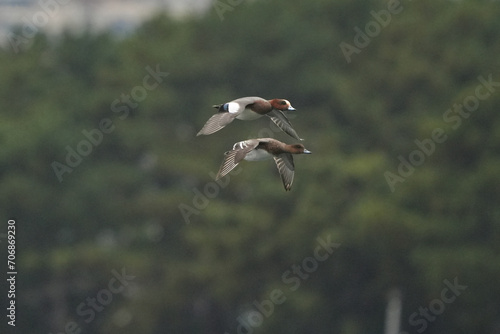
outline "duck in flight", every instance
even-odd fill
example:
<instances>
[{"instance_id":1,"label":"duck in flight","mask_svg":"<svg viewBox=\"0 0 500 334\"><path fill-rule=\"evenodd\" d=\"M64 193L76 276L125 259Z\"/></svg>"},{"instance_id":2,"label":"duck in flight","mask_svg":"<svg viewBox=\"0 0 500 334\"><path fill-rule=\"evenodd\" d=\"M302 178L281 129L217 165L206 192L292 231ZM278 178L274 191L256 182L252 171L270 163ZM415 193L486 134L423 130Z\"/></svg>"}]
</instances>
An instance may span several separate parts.
<instances>
[{"instance_id":1,"label":"duck in flight","mask_svg":"<svg viewBox=\"0 0 500 334\"><path fill-rule=\"evenodd\" d=\"M197 136L204 135L209 135L218 131L230 123L236 118L242 120L253 120L261 117L265 115L269 117L280 129L292 137L298 140L302 140L293 128L290 122L283 111L292 111L297 110L292 107L289 101L284 99L276 99L268 100L258 97L244 97L219 105L212 106L218 109L218 112L212 116L198 133Z\"/></svg>"},{"instance_id":2,"label":"duck in flight","mask_svg":"<svg viewBox=\"0 0 500 334\"><path fill-rule=\"evenodd\" d=\"M216 177L217 180L225 176L239 164L242 160L253 161L259 161L273 158L279 171L285 190L290 191L294 177L294 164L292 154L311 154L302 144L286 144L275 139L271 138L259 138L257 139L251 139L235 143L232 150L226 152L219 171Z\"/></svg>"}]
</instances>

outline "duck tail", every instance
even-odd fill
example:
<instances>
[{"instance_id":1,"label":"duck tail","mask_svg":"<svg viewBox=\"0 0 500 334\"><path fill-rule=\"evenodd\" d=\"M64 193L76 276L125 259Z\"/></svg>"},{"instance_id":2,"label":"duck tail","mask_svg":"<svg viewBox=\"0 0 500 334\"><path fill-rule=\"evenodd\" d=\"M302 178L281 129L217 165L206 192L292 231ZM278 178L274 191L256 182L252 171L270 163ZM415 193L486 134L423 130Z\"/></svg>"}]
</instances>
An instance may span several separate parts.
<instances>
[{"instance_id":1,"label":"duck tail","mask_svg":"<svg viewBox=\"0 0 500 334\"><path fill-rule=\"evenodd\" d=\"M224 104L217 105L213 105L212 107L218 109L219 112L227 112L228 110L228 103L224 103Z\"/></svg>"}]
</instances>

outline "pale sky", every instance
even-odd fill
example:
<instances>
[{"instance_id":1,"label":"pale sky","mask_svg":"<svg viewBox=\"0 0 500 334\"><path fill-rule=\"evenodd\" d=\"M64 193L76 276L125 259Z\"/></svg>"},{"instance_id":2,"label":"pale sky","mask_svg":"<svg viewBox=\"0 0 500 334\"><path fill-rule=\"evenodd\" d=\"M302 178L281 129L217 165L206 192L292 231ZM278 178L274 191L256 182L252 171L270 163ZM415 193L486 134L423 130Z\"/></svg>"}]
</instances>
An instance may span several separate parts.
<instances>
[{"instance_id":1,"label":"pale sky","mask_svg":"<svg viewBox=\"0 0 500 334\"><path fill-rule=\"evenodd\" d=\"M10 27L17 24L22 27L28 36L33 29L41 29L49 33L57 32L65 28L81 29L89 24L94 29L110 28L117 33L123 33L137 25L143 20L150 17L159 11L164 11L176 16L201 12L205 10L210 10L212 0L86 0L40 0L36 1L20 0L0 0L0 42L3 46L8 40L7 36Z\"/></svg>"}]
</instances>

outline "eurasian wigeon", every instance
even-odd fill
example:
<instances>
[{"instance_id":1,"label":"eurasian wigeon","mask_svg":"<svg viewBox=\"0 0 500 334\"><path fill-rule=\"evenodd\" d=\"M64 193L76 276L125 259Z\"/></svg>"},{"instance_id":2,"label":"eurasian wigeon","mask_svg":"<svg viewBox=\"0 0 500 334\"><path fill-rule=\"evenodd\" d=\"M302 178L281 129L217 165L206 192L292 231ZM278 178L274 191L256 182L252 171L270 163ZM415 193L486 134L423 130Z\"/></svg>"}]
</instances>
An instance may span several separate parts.
<instances>
[{"instance_id":1,"label":"eurasian wigeon","mask_svg":"<svg viewBox=\"0 0 500 334\"><path fill-rule=\"evenodd\" d=\"M297 109L292 107L289 101L284 99L276 99L268 100L258 97L244 97L219 105L212 106L218 109L218 113L212 116L198 133L197 136L202 135L208 135L216 132L223 128L230 123L236 118L242 120L253 120L261 117L265 115L269 117L281 130L296 139L302 140L298 135L285 115L282 111L292 111Z\"/></svg>"},{"instance_id":2,"label":"eurasian wigeon","mask_svg":"<svg viewBox=\"0 0 500 334\"><path fill-rule=\"evenodd\" d=\"M259 161L274 158L276 164L280 174L285 190L287 191L291 190L294 176L294 164L292 154L311 154L302 144L286 144L275 139L271 138L259 138L257 139L251 139L235 143L232 150L225 152L225 156L219 171L216 177L217 180L223 177L236 167L242 160L253 161Z\"/></svg>"}]
</instances>

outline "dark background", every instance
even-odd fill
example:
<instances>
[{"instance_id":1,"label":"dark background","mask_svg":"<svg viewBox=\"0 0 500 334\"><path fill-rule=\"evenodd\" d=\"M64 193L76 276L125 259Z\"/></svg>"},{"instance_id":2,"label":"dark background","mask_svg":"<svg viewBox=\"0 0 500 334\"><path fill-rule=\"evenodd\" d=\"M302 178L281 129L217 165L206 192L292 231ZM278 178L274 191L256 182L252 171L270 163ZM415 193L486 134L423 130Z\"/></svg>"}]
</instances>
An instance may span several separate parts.
<instances>
[{"instance_id":1,"label":"dark background","mask_svg":"<svg viewBox=\"0 0 500 334\"><path fill-rule=\"evenodd\" d=\"M400 330L410 333L500 333L500 221L500 119L497 108L500 102L500 4L492 1L402 1L389 18L387 1L317 0L221 1L204 14L175 18L159 13L129 34L119 37L110 32L66 32L56 36L39 33L22 41L17 50L8 44L0 52L0 173L1 263L7 262L7 219L16 218L16 329L18 333L345 333L392 333L385 323L390 291L400 291ZM251 95L289 99L297 111L288 115L312 155L295 157L295 181L291 192L284 191L273 161L241 164L242 172L216 184L212 181L225 152L234 142L263 135L291 143L295 140L270 127L267 117L251 122L237 121L209 137L194 136L213 113L212 105ZM319 238L338 245L324 262L315 258ZM6 265L2 265L2 327L6 322ZM158 85L147 75L157 70L163 72ZM357 49L346 59L341 45ZM21 25L11 31L15 36L23 37ZM115 278L123 274L131 276L121 282ZM269 306L270 297L283 302ZM259 313L254 303L268 307Z\"/></svg>"}]
</instances>

